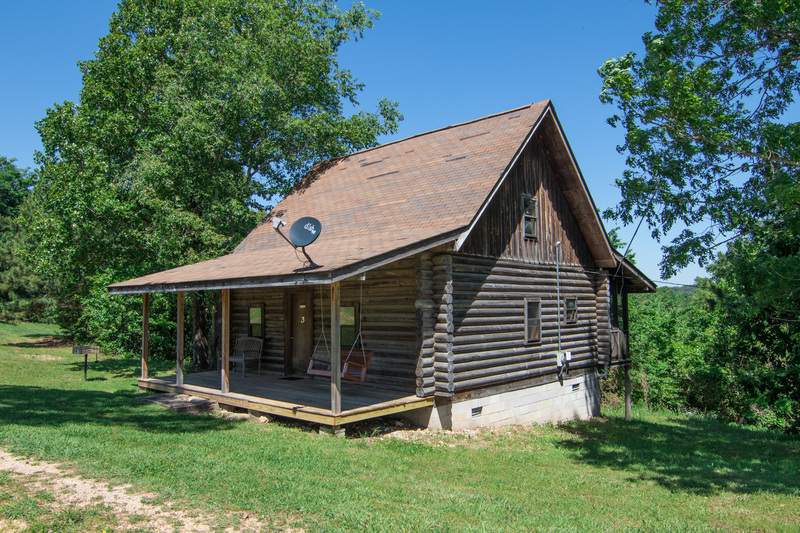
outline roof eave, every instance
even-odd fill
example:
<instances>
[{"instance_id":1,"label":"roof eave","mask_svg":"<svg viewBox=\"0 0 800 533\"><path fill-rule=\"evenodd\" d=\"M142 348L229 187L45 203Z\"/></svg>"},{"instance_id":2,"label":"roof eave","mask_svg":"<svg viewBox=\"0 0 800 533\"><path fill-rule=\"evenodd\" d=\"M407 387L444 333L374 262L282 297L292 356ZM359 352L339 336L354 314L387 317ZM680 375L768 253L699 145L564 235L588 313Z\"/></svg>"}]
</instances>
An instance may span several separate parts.
<instances>
[{"instance_id":1,"label":"roof eave","mask_svg":"<svg viewBox=\"0 0 800 533\"><path fill-rule=\"evenodd\" d=\"M110 295L145 294L230 289L247 289L269 287L284 287L329 284L346 279L413 255L455 242L465 228L455 230L355 263L327 271L315 272L309 270L262 277L222 279L171 283L157 283L137 285L117 286L112 285L107 288Z\"/></svg>"}]
</instances>

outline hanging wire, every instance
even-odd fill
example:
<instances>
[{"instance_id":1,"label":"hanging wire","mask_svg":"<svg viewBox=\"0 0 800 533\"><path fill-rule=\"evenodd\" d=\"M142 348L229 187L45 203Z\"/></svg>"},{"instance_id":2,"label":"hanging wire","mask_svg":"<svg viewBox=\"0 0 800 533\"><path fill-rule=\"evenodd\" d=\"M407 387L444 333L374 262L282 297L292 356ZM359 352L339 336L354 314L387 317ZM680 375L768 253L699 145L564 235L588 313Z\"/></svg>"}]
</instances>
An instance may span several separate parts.
<instances>
[{"instance_id":1,"label":"hanging wire","mask_svg":"<svg viewBox=\"0 0 800 533\"><path fill-rule=\"evenodd\" d=\"M311 358L314 359L320 342L324 340L326 349L330 358L330 350L325 333L324 314L324 305L322 305L323 298L322 289L322 285L319 285L320 296L321 326L321 334L316 343L313 350Z\"/></svg>"}]
</instances>

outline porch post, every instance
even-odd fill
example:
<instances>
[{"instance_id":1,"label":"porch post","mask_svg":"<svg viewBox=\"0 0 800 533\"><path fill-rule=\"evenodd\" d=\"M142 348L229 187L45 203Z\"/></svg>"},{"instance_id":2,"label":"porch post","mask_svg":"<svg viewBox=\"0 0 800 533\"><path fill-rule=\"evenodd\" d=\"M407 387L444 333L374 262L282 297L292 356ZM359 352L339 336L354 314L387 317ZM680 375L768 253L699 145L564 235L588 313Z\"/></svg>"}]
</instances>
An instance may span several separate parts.
<instances>
[{"instance_id":1,"label":"porch post","mask_svg":"<svg viewBox=\"0 0 800 533\"><path fill-rule=\"evenodd\" d=\"M221 294L222 318L222 330L221 334L222 352L221 385L221 392L225 394L229 393L229 367L230 345L230 289L222 289Z\"/></svg>"},{"instance_id":2,"label":"porch post","mask_svg":"<svg viewBox=\"0 0 800 533\"><path fill-rule=\"evenodd\" d=\"M143 293L143 300L142 331L142 344L141 367L141 379L149 379L148 363L149 351L149 316L150 310L149 293Z\"/></svg>"},{"instance_id":3,"label":"porch post","mask_svg":"<svg viewBox=\"0 0 800 533\"><path fill-rule=\"evenodd\" d=\"M185 319L184 314L184 292L180 291L177 294L177 341L176 345L177 351L176 374L176 384L180 386L184 385L184 323Z\"/></svg>"},{"instance_id":4,"label":"porch post","mask_svg":"<svg viewBox=\"0 0 800 533\"><path fill-rule=\"evenodd\" d=\"M632 361L631 360L629 336L629 321L628 298L628 293L627 288L623 286L622 293L622 325L621 329L625 340L625 353L623 354L628 363L625 367L624 383L625 395L625 417L628 422L632 419L631 404L631 382L630 373Z\"/></svg>"},{"instance_id":5,"label":"porch post","mask_svg":"<svg viewBox=\"0 0 800 533\"><path fill-rule=\"evenodd\" d=\"M628 297L628 292L627 288L623 287L622 294L622 329L627 337L629 333L629 320Z\"/></svg>"},{"instance_id":6,"label":"porch post","mask_svg":"<svg viewBox=\"0 0 800 533\"><path fill-rule=\"evenodd\" d=\"M340 282L335 282L331 284L331 347L330 351L331 367L331 411L334 416L341 414L341 352L340 329Z\"/></svg>"}]
</instances>

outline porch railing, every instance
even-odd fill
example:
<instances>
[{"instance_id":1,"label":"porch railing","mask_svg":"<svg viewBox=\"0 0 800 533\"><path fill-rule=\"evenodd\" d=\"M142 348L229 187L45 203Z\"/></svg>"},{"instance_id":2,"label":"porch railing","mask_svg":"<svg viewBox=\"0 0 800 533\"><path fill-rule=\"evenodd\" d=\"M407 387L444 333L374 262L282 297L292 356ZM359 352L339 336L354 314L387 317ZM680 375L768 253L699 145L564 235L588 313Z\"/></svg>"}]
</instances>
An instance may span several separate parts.
<instances>
[{"instance_id":1,"label":"porch railing","mask_svg":"<svg viewBox=\"0 0 800 533\"><path fill-rule=\"evenodd\" d=\"M612 328L611 335L611 358L612 362L621 362L630 360L630 356L627 336L624 331L618 328Z\"/></svg>"}]
</instances>

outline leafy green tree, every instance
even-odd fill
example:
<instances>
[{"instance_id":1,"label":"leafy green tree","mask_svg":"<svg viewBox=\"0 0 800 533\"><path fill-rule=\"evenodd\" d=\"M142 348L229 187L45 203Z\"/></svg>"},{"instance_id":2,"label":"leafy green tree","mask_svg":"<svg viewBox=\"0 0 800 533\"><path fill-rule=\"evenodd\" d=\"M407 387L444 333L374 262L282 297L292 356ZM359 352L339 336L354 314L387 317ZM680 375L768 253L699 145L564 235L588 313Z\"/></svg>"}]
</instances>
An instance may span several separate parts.
<instances>
[{"instance_id":1,"label":"leafy green tree","mask_svg":"<svg viewBox=\"0 0 800 533\"><path fill-rule=\"evenodd\" d=\"M713 277L708 283L707 305L715 316L716 323L713 347L708 356L710 364L716 371L713 377L724 391L719 399L717 410L725 419L764 427L796 432L800 429L800 291L800 273L799 264L774 248L793 247L795 259L800 248L800 238L796 235L788 242L772 239L768 244L755 239L736 242L708 268Z\"/></svg>"},{"instance_id":2,"label":"leafy green tree","mask_svg":"<svg viewBox=\"0 0 800 533\"><path fill-rule=\"evenodd\" d=\"M0 156L0 320L7 321L27 319L43 319L47 307L40 278L31 270L27 261L23 258L22 253L25 235L21 230L18 218L23 202L36 182L36 174L17 167L12 159Z\"/></svg>"},{"instance_id":3,"label":"leafy green tree","mask_svg":"<svg viewBox=\"0 0 800 533\"><path fill-rule=\"evenodd\" d=\"M684 226L679 236L666 246L661 272L667 276L696 259L702 264L714 259L714 247L725 239L734 239L769 230L797 215L800 169L800 127L794 102L800 94L800 13L795 0L660 0L655 32L644 34L646 53L640 60L633 52L607 62L598 70L604 81L601 102L615 105L619 110L608 122L625 130L625 143L618 148L627 155L627 169L618 183L624 199L616 209L607 211L605 215L628 223L643 216L657 239L675 227Z\"/></svg>"},{"instance_id":4,"label":"leafy green tree","mask_svg":"<svg viewBox=\"0 0 800 533\"><path fill-rule=\"evenodd\" d=\"M637 294L630 297L630 347L632 355L632 371L633 397L648 406L676 410L690 408L715 411L718 400L715 382L706 379L712 371L706 359L714 341L714 317L703 306L704 299L702 291L683 292L667 287L662 287L654 294Z\"/></svg>"},{"instance_id":5,"label":"leafy green tree","mask_svg":"<svg viewBox=\"0 0 800 533\"><path fill-rule=\"evenodd\" d=\"M45 148L36 157L41 166L40 184L26 223L35 236L31 252L38 270L53 281L62 325L79 339L103 342L121 350L134 350L138 321L127 320L140 305L131 298L121 302L104 294L105 284L217 256L231 250L262 217L263 209L273 196L284 194L316 162L376 144L378 135L395 131L400 117L395 103L381 100L375 113L344 114L344 104L356 105L361 85L336 59L339 47L371 27L377 15L358 3L343 13L329 0L122 0L93 59L79 64L84 80L79 103L56 104L37 125ZM168 324L174 301L153 322ZM154 353L171 351L171 343L153 344Z\"/></svg>"}]
</instances>

